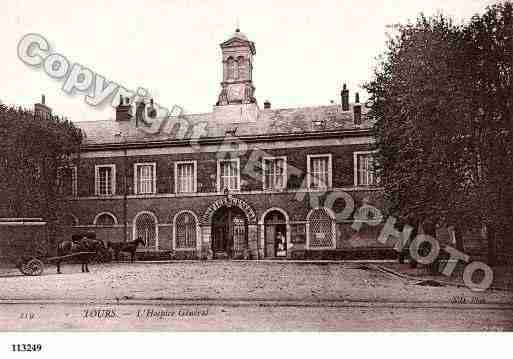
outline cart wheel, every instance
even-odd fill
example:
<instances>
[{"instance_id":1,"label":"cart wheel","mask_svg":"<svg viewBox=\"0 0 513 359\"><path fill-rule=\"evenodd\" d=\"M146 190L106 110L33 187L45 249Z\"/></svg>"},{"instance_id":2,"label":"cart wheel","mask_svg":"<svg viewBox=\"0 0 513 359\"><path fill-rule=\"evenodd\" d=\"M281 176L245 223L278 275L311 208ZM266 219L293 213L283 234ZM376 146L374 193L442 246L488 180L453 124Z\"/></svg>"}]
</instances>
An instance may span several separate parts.
<instances>
[{"instance_id":1,"label":"cart wheel","mask_svg":"<svg viewBox=\"0 0 513 359\"><path fill-rule=\"evenodd\" d=\"M44 265L42 261L38 259L32 259L22 265L21 270L23 274L31 276L38 276L42 274L43 273Z\"/></svg>"}]
</instances>

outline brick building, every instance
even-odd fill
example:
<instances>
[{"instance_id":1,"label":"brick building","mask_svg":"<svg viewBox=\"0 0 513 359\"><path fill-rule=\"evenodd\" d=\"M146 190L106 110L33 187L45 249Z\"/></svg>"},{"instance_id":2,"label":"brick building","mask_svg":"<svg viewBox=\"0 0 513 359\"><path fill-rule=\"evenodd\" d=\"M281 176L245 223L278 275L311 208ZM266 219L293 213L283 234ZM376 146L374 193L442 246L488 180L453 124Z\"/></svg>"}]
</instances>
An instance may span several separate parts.
<instances>
[{"instance_id":1,"label":"brick building","mask_svg":"<svg viewBox=\"0 0 513 359\"><path fill-rule=\"evenodd\" d=\"M255 45L238 29L229 39L221 44L223 73L220 93L211 113L181 115L161 120L154 118L156 110L152 103L132 103L127 99L121 99L116 111L116 121L78 122L86 135L77 168L73 168L66 218L61 219L64 227L70 231L95 231L99 238L120 241L142 237L147 245L141 250L169 253L176 258L277 258L327 257L337 253L378 247L374 228L369 227L357 233L351 229L349 219L335 216L346 207L342 195L349 194L358 206L362 201L381 206L382 189L377 186L372 170L373 140L371 132L372 122L356 94L354 103L350 103L348 90L345 85L341 91L339 104L315 107L274 109L267 100L261 108L255 98L252 74Z\"/></svg>"}]
</instances>

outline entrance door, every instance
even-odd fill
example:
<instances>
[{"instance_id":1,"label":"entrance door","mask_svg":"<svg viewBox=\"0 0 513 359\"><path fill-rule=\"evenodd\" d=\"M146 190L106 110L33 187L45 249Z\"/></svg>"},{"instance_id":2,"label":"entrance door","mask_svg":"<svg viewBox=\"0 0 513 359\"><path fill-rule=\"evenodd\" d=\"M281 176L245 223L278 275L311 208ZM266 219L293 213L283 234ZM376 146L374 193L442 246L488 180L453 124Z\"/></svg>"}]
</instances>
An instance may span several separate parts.
<instances>
[{"instance_id":1,"label":"entrance door","mask_svg":"<svg viewBox=\"0 0 513 359\"><path fill-rule=\"evenodd\" d=\"M212 224L212 250L215 258L228 258L239 257L247 247L247 225L244 214L238 207L222 207L216 211L213 217Z\"/></svg>"},{"instance_id":2,"label":"entrance door","mask_svg":"<svg viewBox=\"0 0 513 359\"><path fill-rule=\"evenodd\" d=\"M280 211L272 211L265 216L264 220L265 234L264 232L265 240L265 253L266 257L287 257L287 243L286 239L287 237L286 228L287 230L285 217Z\"/></svg>"}]
</instances>

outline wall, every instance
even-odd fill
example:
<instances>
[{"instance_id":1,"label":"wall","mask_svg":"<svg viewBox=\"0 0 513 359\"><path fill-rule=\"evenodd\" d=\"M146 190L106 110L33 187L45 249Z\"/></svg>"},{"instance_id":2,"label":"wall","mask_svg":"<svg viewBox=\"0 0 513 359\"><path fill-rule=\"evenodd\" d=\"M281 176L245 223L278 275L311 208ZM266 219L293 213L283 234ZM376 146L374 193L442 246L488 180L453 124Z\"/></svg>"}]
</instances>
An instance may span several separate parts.
<instances>
[{"instance_id":1,"label":"wall","mask_svg":"<svg viewBox=\"0 0 513 359\"><path fill-rule=\"evenodd\" d=\"M99 238L120 241L124 239L124 210L125 202L123 196L124 166L127 166L127 180L130 188L126 202L128 240L133 239L133 219L142 211L152 212L156 216L158 223L158 243L150 243L150 249L168 250L172 248L173 228L173 217L182 210L190 210L200 219L210 204L226 196L216 192L217 167L217 157L221 158L227 153L205 152L192 152L176 154L116 157L83 158L78 173L78 188L79 198L67 202L68 211L78 217L79 225L73 229L95 230ZM244 153L235 151L240 160L242 190L231 195L248 203L256 214L257 222L251 229L254 240L250 245L255 246L257 239L263 238L263 226L257 224L264 212L271 208L280 208L286 212L290 221L289 225L303 230L308 213L316 204L322 206L327 195L334 193L341 195L343 190L354 198L357 207L361 205L364 199L379 208L383 207L381 189L354 189L354 173L353 152L372 149L369 144L361 144L326 146L319 139L314 145L301 148L275 148L262 151ZM304 178L307 170L307 154L332 154L332 184L333 190L325 194L320 192L310 193L306 191ZM262 191L262 176L259 168L263 157L287 156L288 189L281 191ZM347 223L338 223L337 228L336 248L343 249L380 246L375 240L377 229L371 228L355 233ZM188 195L174 194L174 161L197 160L198 193ZM133 166L139 162L155 162L157 175L157 193L152 195L133 195ZM116 164L116 195L111 197L94 198L94 166L101 164ZM111 228L96 227L92 226L94 217L101 212L111 212L117 217L118 225ZM305 249L305 235L288 235L289 247L299 251ZM337 213L342 211L346 205L341 199L334 202L332 210ZM210 236L208 230L201 227L201 232L207 233L205 238ZM191 254L184 253L185 258Z\"/></svg>"},{"instance_id":2,"label":"wall","mask_svg":"<svg viewBox=\"0 0 513 359\"><path fill-rule=\"evenodd\" d=\"M124 167L126 163L127 169L127 180L129 187L129 194L133 194L134 176L133 172L134 164L140 162L155 162L157 175L157 194L174 193L174 162L196 160L198 176L198 192L204 193L216 191L217 165L218 158L224 158L227 153L203 152L197 153L184 153L176 154L143 156L95 158L82 158L78 174L78 196L83 197L94 196L94 171L95 165L116 164L116 194L123 195ZM354 183L354 173L353 152L372 149L369 145L331 146L322 146L322 141L315 147L271 149L260 152L249 152L238 155L234 151L232 157L240 157L241 180L246 182L244 189L249 191L262 190L262 181L260 169L262 156L287 156L289 188L305 188L301 185L307 170L307 155L332 153L333 187L352 187ZM251 164L256 160L256 164Z\"/></svg>"}]
</instances>

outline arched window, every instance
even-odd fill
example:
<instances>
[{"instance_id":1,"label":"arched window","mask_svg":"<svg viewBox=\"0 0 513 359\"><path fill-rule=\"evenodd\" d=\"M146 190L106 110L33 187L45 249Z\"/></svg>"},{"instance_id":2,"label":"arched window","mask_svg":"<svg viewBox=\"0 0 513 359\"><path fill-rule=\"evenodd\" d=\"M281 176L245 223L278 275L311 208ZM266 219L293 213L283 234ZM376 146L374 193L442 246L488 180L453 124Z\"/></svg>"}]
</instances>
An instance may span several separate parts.
<instances>
[{"instance_id":1,"label":"arched window","mask_svg":"<svg viewBox=\"0 0 513 359\"><path fill-rule=\"evenodd\" d=\"M174 240L173 249L195 249L197 245L198 231L198 222L196 216L191 212L187 211L183 211L176 214L173 221L174 227Z\"/></svg>"},{"instance_id":2,"label":"arched window","mask_svg":"<svg viewBox=\"0 0 513 359\"><path fill-rule=\"evenodd\" d=\"M112 226L116 224L117 224L117 220L115 216L112 213L108 212L104 212L97 214L93 222L94 225L101 226Z\"/></svg>"},{"instance_id":3,"label":"arched window","mask_svg":"<svg viewBox=\"0 0 513 359\"><path fill-rule=\"evenodd\" d=\"M141 212L135 217L134 234L134 239L141 237L144 241L146 247L153 246L157 246L157 218L153 213L149 212Z\"/></svg>"},{"instance_id":4,"label":"arched window","mask_svg":"<svg viewBox=\"0 0 513 359\"><path fill-rule=\"evenodd\" d=\"M77 217L72 214L67 214L62 218L61 223L62 225L67 226L77 226L79 222L78 221Z\"/></svg>"},{"instance_id":5,"label":"arched window","mask_svg":"<svg viewBox=\"0 0 513 359\"><path fill-rule=\"evenodd\" d=\"M333 214L327 208L319 208L311 210L307 217L307 244L310 249L320 249L335 248L335 222Z\"/></svg>"}]
</instances>

